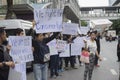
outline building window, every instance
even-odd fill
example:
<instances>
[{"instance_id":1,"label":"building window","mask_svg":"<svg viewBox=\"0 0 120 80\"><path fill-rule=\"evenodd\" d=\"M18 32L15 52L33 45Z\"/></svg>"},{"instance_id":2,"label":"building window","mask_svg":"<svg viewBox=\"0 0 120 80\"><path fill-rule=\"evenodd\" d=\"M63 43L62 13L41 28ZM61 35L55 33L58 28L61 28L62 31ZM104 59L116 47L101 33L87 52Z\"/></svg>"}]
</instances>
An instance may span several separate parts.
<instances>
[{"instance_id":1,"label":"building window","mask_svg":"<svg viewBox=\"0 0 120 80\"><path fill-rule=\"evenodd\" d=\"M0 0L0 6L7 5L7 4L6 0Z\"/></svg>"}]
</instances>

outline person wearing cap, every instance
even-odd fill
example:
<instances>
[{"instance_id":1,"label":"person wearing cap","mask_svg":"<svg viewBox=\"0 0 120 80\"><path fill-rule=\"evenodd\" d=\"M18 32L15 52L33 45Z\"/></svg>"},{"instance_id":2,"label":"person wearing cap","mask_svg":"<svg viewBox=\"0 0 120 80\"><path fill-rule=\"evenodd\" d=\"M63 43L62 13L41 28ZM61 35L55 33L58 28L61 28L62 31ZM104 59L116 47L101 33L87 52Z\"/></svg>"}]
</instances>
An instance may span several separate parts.
<instances>
[{"instance_id":1,"label":"person wearing cap","mask_svg":"<svg viewBox=\"0 0 120 80\"><path fill-rule=\"evenodd\" d=\"M0 79L4 80L8 80L9 69L10 67L14 67L14 62L13 62L11 57L8 53L8 51L7 46L6 48L3 44L4 41L6 41L6 33L4 29L5 28L0 28Z\"/></svg>"}]
</instances>

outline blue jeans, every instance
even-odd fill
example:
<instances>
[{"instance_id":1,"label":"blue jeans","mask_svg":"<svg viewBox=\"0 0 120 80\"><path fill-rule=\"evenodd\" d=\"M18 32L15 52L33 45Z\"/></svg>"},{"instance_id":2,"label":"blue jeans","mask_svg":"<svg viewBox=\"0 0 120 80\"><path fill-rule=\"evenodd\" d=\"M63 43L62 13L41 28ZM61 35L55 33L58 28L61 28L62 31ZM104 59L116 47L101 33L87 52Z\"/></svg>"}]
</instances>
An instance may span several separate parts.
<instances>
[{"instance_id":1,"label":"blue jeans","mask_svg":"<svg viewBox=\"0 0 120 80\"><path fill-rule=\"evenodd\" d=\"M35 78L35 80L47 80L48 75L47 77L48 72L48 68L47 63L43 64L33 64L33 70Z\"/></svg>"}]
</instances>

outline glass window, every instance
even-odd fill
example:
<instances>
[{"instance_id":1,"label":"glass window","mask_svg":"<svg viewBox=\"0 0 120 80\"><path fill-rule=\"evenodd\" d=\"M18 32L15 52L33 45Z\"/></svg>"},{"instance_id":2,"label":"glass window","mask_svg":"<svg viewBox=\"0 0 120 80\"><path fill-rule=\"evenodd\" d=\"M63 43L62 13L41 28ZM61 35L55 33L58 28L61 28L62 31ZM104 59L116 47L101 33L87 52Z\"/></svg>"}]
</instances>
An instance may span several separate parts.
<instances>
[{"instance_id":1,"label":"glass window","mask_svg":"<svg viewBox=\"0 0 120 80\"><path fill-rule=\"evenodd\" d=\"M10 36L14 36L15 34L16 29L5 29L6 33L7 33L7 37Z\"/></svg>"}]
</instances>

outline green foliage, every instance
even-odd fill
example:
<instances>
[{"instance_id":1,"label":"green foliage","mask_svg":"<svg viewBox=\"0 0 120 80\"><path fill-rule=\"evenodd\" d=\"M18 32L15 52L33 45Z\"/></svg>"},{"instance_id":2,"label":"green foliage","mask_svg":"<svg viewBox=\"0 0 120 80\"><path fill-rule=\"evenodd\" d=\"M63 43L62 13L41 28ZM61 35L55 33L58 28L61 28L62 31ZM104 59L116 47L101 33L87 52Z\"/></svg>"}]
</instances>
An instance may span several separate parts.
<instances>
[{"instance_id":1,"label":"green foliage","mask_svg":"<svg viewBox=\"0 0 120 80\"><path fill-rule=\"evenodd\" d=\"M120 19L116 20L112 20L113 23L111 27L112 27L113 30L116 30L117 33L117 35L120 30Z\"/></svg>"},{"instance_id":2,"label":"green foliage","mask_svg":"<svg viewBox=\"0 0 120 80\"><path fill-rule=\"evenodd\" d=\"M87 26L87 22L82 20L81 22L81 26Z\"/></svg>"}]
</instances>

